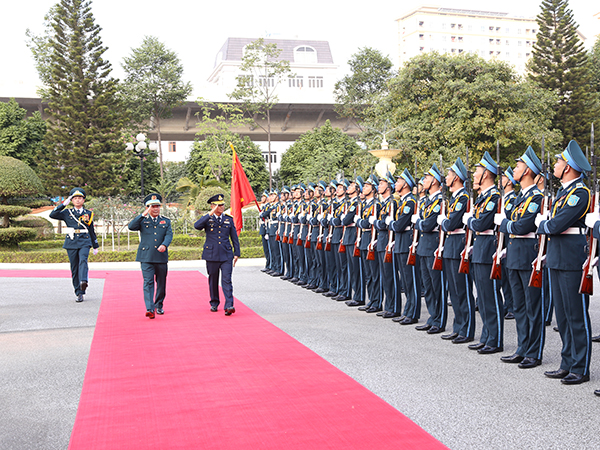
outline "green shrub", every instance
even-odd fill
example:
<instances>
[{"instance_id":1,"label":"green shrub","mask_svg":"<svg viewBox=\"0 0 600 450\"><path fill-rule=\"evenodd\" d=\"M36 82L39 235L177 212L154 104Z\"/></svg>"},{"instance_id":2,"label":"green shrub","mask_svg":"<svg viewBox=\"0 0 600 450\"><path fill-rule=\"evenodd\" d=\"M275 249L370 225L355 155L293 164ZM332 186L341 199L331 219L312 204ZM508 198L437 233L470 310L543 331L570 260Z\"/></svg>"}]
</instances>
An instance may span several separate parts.
<instances>
[{"instance_id":1,"label":"green shrub","mask_svg":"<svg viewBox=\"0 0 600 450\"><path fill-rule=\"evenodd\" d=\"M0 246L6 246L10 247L17 246L19 242L30 240L36 237L36 233L33 229L22 227L14 227L10 228L0 228Z\"/></svg>"},{"instance_id":2,"label":"green shrub","mask_svg":"<svg viewBox=\"0 0 600 450\"><path fill-rule=\"evenodd\" d=\"M265 256L264 254L263 247L261 246L259 247L249 247L241 248L241 258L261 258Z\"/></svg>"},{"instance_id":3,"label":"green shrub","mask_svg":"<svg viewBox=\"0 0 600 450\"><path fill-rule=\"evenodd\" d=\"M54 235L54 228L51 222L46 219L42 217L36 216L29 215L17 218L11 221L13 226L31 228L35 230L37 239L53 239Z\"/></svg>"},{"instance_id":4,"label":"green shrub","mask_svg":"<svg viewBox=\"0 0 600 450\"><path fill-rule=\"evenodd\" d=\"M0 216L6 216L12 218L28 214L31 210L30 208L22 206L10 205L0 205Z\"/></svg>"}]
</instances>

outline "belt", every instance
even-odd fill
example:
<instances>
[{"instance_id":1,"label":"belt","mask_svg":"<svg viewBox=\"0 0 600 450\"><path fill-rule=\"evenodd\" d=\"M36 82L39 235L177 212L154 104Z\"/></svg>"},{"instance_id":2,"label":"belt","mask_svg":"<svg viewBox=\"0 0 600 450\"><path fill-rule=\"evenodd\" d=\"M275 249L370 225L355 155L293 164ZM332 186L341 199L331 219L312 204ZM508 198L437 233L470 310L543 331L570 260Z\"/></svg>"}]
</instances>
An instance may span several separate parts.
<instances>
[{"instance_id":1,"label":"belt","mask_svg":"<svg viewBox=\"0 0 600 450\"><path fill-rule=\"evenodd\" d=\"M75 234L87 234L88 232L88 230L74 229L73 232Z\"/></svg>"},{"instance_id":2,"label":"belt","mask_svg":"<svg viewBox=\"0 0 600 450\"><path fill-rule=\"evenodd\" d=\"M560 233L564 235L567 234L582 235L586 233L584 233L582 228L576 227L571 227Z\"/></svg>"},{"instance_id":3,"label":"belt","mask_svg":"<svg viewBox=\"0 0 600 450\"><path fill-rule=\"evenodd\" d=\"M464 234L467 232L463 229L459 229L461 230L448 231L447 234L450 235Z\"/></svg>"},{"instance_id":4,"label":"belt","mask_svg":"<svg viewBox=\"0 0 600 450\"><path fill-rule=\"evenodd\" d=\"M509 237L512 238L536 238L536 234L533 232L531 232L525 235L520 235L510 234Z\"/></svg>"},{"instance_id":5,"label":"belt","mask_svg":"<svg viewBox=\"0 0 600 450\"><path fill-rule=\"evenodd\" d=\"M494 230L484 230L486 231L476 232L476 235L493 235L495 234Z\"/></svg>"}]
</instances>

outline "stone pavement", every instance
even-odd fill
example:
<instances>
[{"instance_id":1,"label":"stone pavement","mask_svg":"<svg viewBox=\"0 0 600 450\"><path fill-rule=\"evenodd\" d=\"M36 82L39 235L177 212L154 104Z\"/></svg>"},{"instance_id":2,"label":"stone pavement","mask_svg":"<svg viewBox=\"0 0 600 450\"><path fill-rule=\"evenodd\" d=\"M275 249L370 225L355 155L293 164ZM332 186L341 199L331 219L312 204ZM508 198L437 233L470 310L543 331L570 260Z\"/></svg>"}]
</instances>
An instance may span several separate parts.
<instances>
[{"instance_id":1,"label":"stone pavement","mask_svg":"<svg viewBox=\"0 0 600 450\"><path fill-rule=\"evenodd\" d=\"M600 403L592 390L600 388L600 360L592 354L592 381L578 386L567 386L543 376L544 371L558 368L561 347L559 335L548 326L543 366L525 371L499 361L501 354L482 355L425 333L364 313L260 272L262 260L240 260L234 271L234 295L259 314L304 344L378 395L452 449L555 449L563 448L600 449L597 413ZM67 447L76 411L103 286L103 279L92 279L85 302L76 305L69 278L0 278L0 374L4 382L0 387L0 449L63 449ZM139 270L138 263L91 263L91 271L114 270ZM512 354L516 347L515 321L506 321L504 354ZM67 264L35 265L0 264L0 269L68 269ZM170 262L170 270L205 270L203 261ZM596 333L600 332L600 306L595 296L591 298L590 314ZM385 423L373 424L373 433L385 433ZM168 315L168 290L164 308ZM595 292L600 293L600 285L596 279Z\"/></svg>"}]
</instances>

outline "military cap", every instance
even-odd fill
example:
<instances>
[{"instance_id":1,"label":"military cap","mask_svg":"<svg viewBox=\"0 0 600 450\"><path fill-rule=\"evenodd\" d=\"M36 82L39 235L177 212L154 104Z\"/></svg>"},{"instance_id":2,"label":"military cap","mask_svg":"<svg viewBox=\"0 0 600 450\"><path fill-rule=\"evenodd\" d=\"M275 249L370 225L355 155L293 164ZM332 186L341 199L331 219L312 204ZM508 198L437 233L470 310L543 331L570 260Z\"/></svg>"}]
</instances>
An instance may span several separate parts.
<instances>
[{"instance_id":1,"label":"military cap","mask_svg":"<svg viewBox=\"0 0 600 450\"><path fill-rule=\"evenodd\" d=\"M316 187L316 184L313 182L309 182L307 186L307 190L314 192Z\"/></svg>"},{"instance_id":2,"label":"military cap","mask_svg":"<svg viewBox=\"0 0 600 450\"><path fill-rule=\"evenodd\" d=\"M511 182L514 185L520 184L515 180L512 167L508 167L504 174Z\"/></svg>"},{"instance_id":3,"label":"military cap","mask_svg":"<svg viewBox=\"0 0 600 450\"><path fill-rule=\"evenodd\" d=\"M338 180L332 179L329 184L329 186L334 187L332 188L337 188L338 184L340 184L336 181Z\"/></svg>"},{"instance_id":4,"label":"military cap","mask_svg":"<svg viewBox=\"0 0 600 450\"><path fill-rule=\"evenodd\" d=\"M208 199L207 203L212 204L220 205L224 205L224 195L222 194L217 194Z\"/></svg>"},{"instance_id":5,"label":"military cap","mask_svg":"<svg viewBox=\"0 0 600 450\"><path fill-rule=\"evenodd\" d=\"M365 183L361 176L357 176L354 182L357 186L362 193L363 188Z\"/></svg>"},{"instance_id":6,"label":"military cap","mask_svg":"<svg viewBox=\"0 0 600 450\"><path fill-rule=\"evenodd\" d=\"M378 178L375 174L371 174L365 183L366 184L370 184L375 187L378 187L379 183L379 179Z\"/></svg>"},{"instance_id":7,"label":"military cap","mask_svg":"<svg viewBox=\"0 0 600 450\"><path fill-rule=\"evenodd\" d=\"M489 171L495 175L498 175L498 168L497 164L493 159L490 154L486 151L483 156L481 160L477 165L482 167Z\"/></svg>"},{"instance_id":8,"label":"military cap","mask_svg":"<svg viewBox=\"0 0 600 450\"><path fill-rule=\"evenodd\" d=\"M425 178L424 176L420 178L418 183L422 185L424 184L424 180Z\"/></svg>"},{"instance_id":9,"label":"military cap","mask_svg":"<svg viewBox=\"0 0 600 450\"><path fill-rule=\"evenodd\" d=\"M282 190L281 191L282 195L284 193L289 193L287 194L291 193L290 188L287 186L283 186Z\"/></svg>"},{"instance_id":10,"label":"military cap","mask_svg":"<svg viewBox=\"0 0 600 450\"><path fill-rule=\"evenodd\" d=\"M560 154L555 156L566 161L568 165L578 172L585 173L591 171L591 166L585 156L583 152L578 144L575 140L571 140L565 150Z\"/></svg>"},{"instance_id":11,"label":"military cap","mask_svg":"<svg viewBox=\"0 0 600 450\"><path fill-rule=\"evenodd\" d=\"M350 183L347 179L344 178L339 181L338 185L340 185L344 187L346 190L349 187Z\"/></svg>"},{"instance_id":12,"label":"military cap","mask_svg":"<svg viewBox=\"0 0 600 450\"><path fill-rule=\"evenodd\" d=\"M73 188L70 192L70 196L74 197L75 196L80 196L84 198L86 198L86 194L84 189L80 188Z\"/></svg>"},{"instance_id":13,"label":"military cap","mask_svg":"<svg viewBox=\"0 0 600 450\"><path fill-rule=\"evenodd\" d=\"M144 205L147 206L154 205L158 205L162 204L162 198L160 194L156 193L152 193L147 195L144 199Z\"/></svg>"},{"instance_id":14,"label":"military cap","mask_svg":"<svg viewBox=\"0 0 600 450\"><path fill-rule=\"evenodd\" d=\"M404 170L400 176L399 177L406 181L406 182L409 186L412 189L416 184L414 179L408 170L409 169L404 169Z\"/></svg>"},{"instance_id":15,"label":"military cap","mask_svg":"<svg viewBox=\"0 0 600 450\"><path fill-rule=\"evenodd\" d=\"M389 170L388 170L384 176L379 180L381 181L385 181L391 186L393 186L395 184L395 180L393 176Z\"/></svg>"},{"instance_id":16,"label":"military cap","mask_svg":"<svg viewBox=\"0 0 600 450\"><path fill-rule=\"evenodd\" d=\"M306 191L306 185L303 184L305 183L300 183L296 185L296 189L301 189L303 193L304 192Z\"/></svg>"},{"instance_id":17,"label":"military cap","mask_svg":"<svg viewBox=\"0 0 600 450\"><path fill-rule=\"evenodd\" d=\"M460 157L458 157L455 163L450 168L463 182L467 180L468 176L468 172L466 167Z\"/></svg>"},{"instance_id":18,"label":"military cap","mask_svg":"<svg viewBox=\"0 0 600 450\"><path fill-rule=\"evenodd\" d=\"M524 154L519 158L515 161L520 161L524 162L527 166L529 168L533 171L536 176L542 171L542 164L540 160L535 153L531 146L528 147Z\"/></svg>"},{"instance_id":19,"label":"military cap","mask_svg":"<svg viewBox=\"0 0 600 450\"><path fill-rule=\"evenodd\" d=\"M436 164L434 163L427 173L427 174L433 176L439 183L443 183L442 182L443 177Z\"/></svg>"},{"instance_id":20,"label":"military cap","mask_svg":"<svg viewBox=\"0 0 600 450\"><path fill-rule=\"evenodd\" d=\"M262 194L262 196L268 197L269 195L269 194L268 190L265 189Z\"/></svg>"},{"instance_id":21,"label":"military cap","mask_svg":"<svg viewBox=\"0 0 600 450\"><path fill-rule=\"evenodd\" d=\"M319 181L317 185L321 187L324 191L326 189L328 185L327 182L320 180L322 181Z\"/></svg>"}]
</instances>

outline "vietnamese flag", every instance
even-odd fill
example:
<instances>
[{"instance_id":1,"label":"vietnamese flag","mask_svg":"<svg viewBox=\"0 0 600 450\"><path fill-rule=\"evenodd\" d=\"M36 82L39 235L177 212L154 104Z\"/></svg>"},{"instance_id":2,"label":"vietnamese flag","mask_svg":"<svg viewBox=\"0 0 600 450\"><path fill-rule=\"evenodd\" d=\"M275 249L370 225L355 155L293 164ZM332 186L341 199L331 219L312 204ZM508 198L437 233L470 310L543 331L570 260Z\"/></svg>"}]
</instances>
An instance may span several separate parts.
<instances>
[{"instance_id":1,"label":"vietnamese flag","mask_svg":"<svg viewBox=\"0 0 600 450\"><path fill-rule=\"evenodd\" d=\"M241 208L253 202L256 202L256 198L232 143L228 142L233 152L232 165L231 203L231 212L238 235L241 232L243 225L242 213Z\"/></svg>"}]
</instances>

